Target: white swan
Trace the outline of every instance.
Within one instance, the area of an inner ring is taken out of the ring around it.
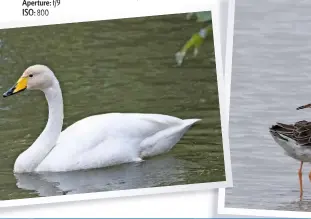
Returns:
[[[14,168],[14,172],[18,173],[27,172],[58,172],[97,168],[132,162],[140,162],[145,157],[151,157],[169,151],[182,137],[187,130],[196,122],[201,119],[188,119],[184,120],[174,117],[165,115],[155,114],[119,113],[112,113],[90,116],[75,123],[62,132],[63,118],[63,102],[61,90],[57,79],[54,74],[47,66],[41,65],[33,65],[26,69],[16,84],[3,95],[3,98],[17,93],[26,89],[43,91],[47,100],[49,112],[47,124],[43,131],[33,144],[25,151],[19,155],[15,162]]]

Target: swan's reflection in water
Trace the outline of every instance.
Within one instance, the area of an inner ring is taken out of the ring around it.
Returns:
[[[40,196],[49,196],[86,193],[94,192],[142,188],[171,185],[182,184],[185,182],[186,170],[192,167],[195,168],[199,165],[191,162],[182,160],[169,156],[161,156],[139,163],[126,164],[109,168],[80,171],[57,173],[24,174],[15,174],[17,181],[17,187],[26,190],[33,192]]]

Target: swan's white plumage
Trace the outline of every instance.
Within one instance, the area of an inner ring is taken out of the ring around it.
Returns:
[[[23,74],[22,77],[28,79],[27,89],[44,91],[49,107],[49,118],[46,126],[41,134],[32,145],[17,158],[14,167],[14,172],[53,172],[70,171],[104,167],[123,163],[134,162],[140,162],[145,157],[149,157],[164,153],[170,150],[182,137],[191,126],[201,119],[188,119],[184,120],[170,116],[158,114],[116,113],[112,113],[90,116],[75,123],[61,132],[63,120],[63,104],[61,91],[58,81],[51,70],[47,67],[42,65],[37,65],[29,67]]]
[[[63,171],[95,168],[109,166],[123,163],[140,161],[140,159],[157,155],[168,151],[179,141],[182,136],[190,127],[194,123],[199,120],[183,120],[170,116],[155,114],[108,113],[110,114],[97,115],[85,118],[77,122],[63,131],[60,136],[55,147],[53,149],[43,161],[36,169],[36,171]]]

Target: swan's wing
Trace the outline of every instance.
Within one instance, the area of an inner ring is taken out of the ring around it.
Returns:
[[[62,132],[55,146],[48,156],[55,154],[59,155],[64,154],[64,156],[74,156],[74,154],[78,154],[86,152],[96,147],[109,138],[125,139],[135,139],[140,142],[160,131],[176,125],[182,124],[183,120],[178,118],[164,115],[152,114],[111,113],[109,114],[105,114],[88,117],[77,122],[70,126]]]
[[[178,125],[182,124],[183,120],[175,117],[157,114],[151,114],[113,113],[105,114],[88,117],[77,122],[70,126],[62,132],[58,140],[57,144],[62,144],[65,142],[72,144],[73,141],[80,145],[83,141],[86,145],[88,141],[93,143],[89,146],[91,146],[104,140],[108,137],[131,138],[145,138],[167,128]]]

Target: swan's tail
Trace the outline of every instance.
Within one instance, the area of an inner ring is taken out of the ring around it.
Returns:
[[[201,119],[185,119],[187,120],[183,120],[185,126],[187,127],[191,126],[195,123],[199,121],[201,121]]]
[[[201,120],[202,119],[185,119],[187,120],[182,120],[182,124],[176,125],[166,129],[158,132],[154,135],[144,140],[141,144],[141,148],[145,148],[141,153],[141,157],[149,157],[164,153],[170,150],[183,136],[190,128],[193,124]]]

